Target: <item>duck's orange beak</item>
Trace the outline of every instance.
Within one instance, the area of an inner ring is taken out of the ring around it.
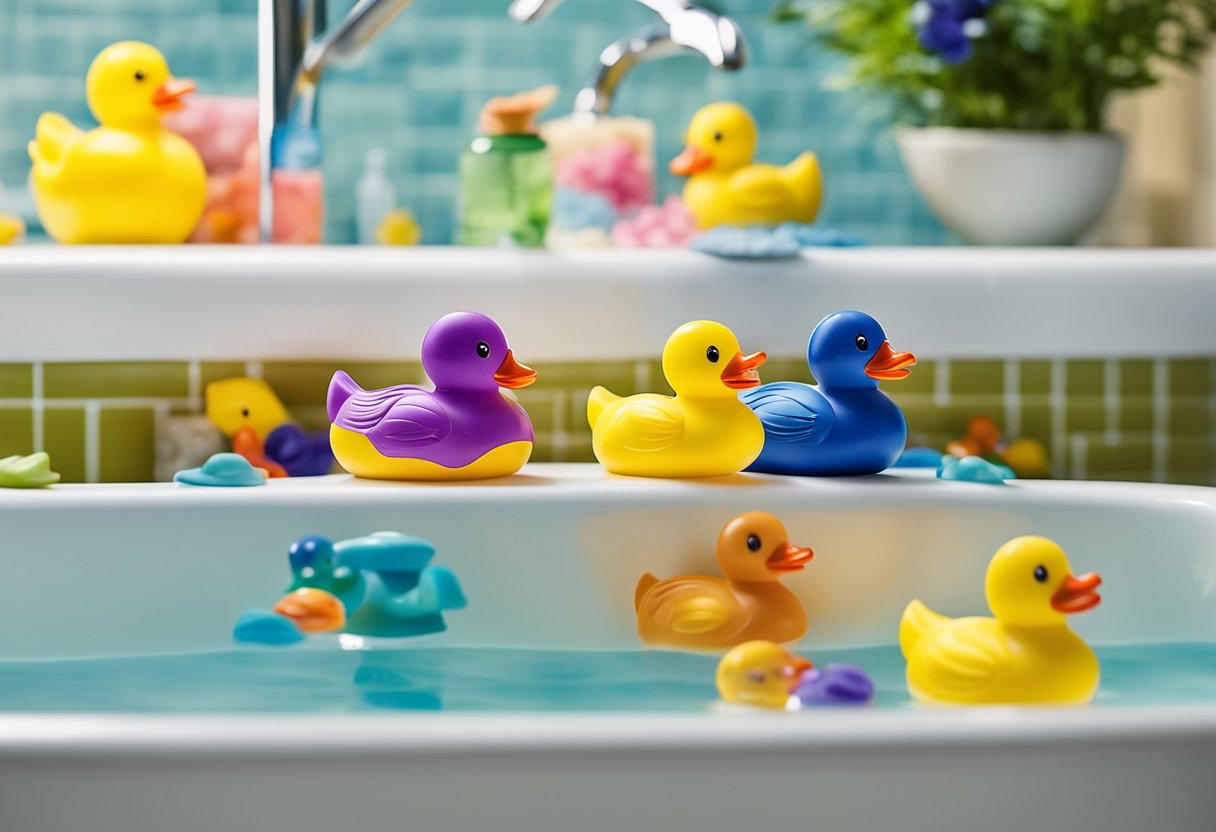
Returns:
[[[714,162],[713,158],[707,151],[695,146],[688,146],[669,163],[669,169],[675,175],[686,176],[707,170],[713,166]]]
[[[1054,609],[1062,613],[1069,614],[1083,612],[1097,606],[1101,600],[1099,594],[1093,591],[1101,584],[1101,579],[1097,573],[1090,573],[1077,577],[1069,575],[1051,599],[1051,604]]]
[[[196,90],[196,84],[192,81],[170,77],[159,87],[152,94],[151,102],[155,108],[163,112],[169,112],[181,109],[185,106],[181,98]]]
[[[790,654],[790,660],[783,668],[783,672],[790,683],[789,689],[792,691],[797,688],[801,680],[802,675],[814,667],[812,662],[804,658]]]
[[[811,548],[794,546],[787,541],[779,545],[766,561],[766,566],[770,571],[783,573],[801,571],[813,558],[814,554]]]
[[[911,372],[907,368],[915,364],[917,360],[913,354],[906,352],[895,352],[891,347],[888,341],[884,341],[875,354],[866,364],[865,371],[868,376],[881,380],[896,380],[905,378]]]
[[[737,352],[730,360],[721,374],[721,380],[728,387],[732,389],[746,389],[758,386],[761,382],[756,369],[766,361],[767,355],[763,351],[744,356],[741,352]]]
[[[501,386],[510,389],[520,389],[528,386],[535,382],[537,375],[536,371],[531,368],[517,362],[512,353],[509,349],[506,356],[494,375],[495,381]]]
[[[326,591],[314,588],[301,588],[283,597],[274,607],[274,612],[289,618],[304,632],[322,632],[340,629],[345,623],[345,611],[341,601]]]

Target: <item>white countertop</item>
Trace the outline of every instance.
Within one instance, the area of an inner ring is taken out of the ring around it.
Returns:
[[[713,317],[735,328],[745,347],[788,357],[803,354],[809,332],[826,313],[860,307],[880,320],[896,348],[915,350],[919,357],[1021,358],[1216,355],[1216,250],[884,248],[807,250],[800,258],[760,262],[723,260],[683,250],[618,250],[534,252],[445,247],[405,249],[338,247],[26,247],[0,249],[0,361],[300,359],[417,360],[423,331],[448,310],[476,309],[500,320],[516,353],[530,361],[656,358],[669,332],[686,320]]]

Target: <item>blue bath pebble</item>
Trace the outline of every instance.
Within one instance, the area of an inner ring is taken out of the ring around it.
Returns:
[[[1005,480],[1015,479],[1016,475],[1009,467],[995,464],[976,456],[966,456],[960,459],[951,455],[945,455],[941,457],[937,473],[938,479],[994,484],[1004,484]]]
[[[943,453],[936,449],[925,447],[915,447],[905,449],[892,467],[897,468],[940,468],[942,459]]]
[[[858,666],[846,664],[830,664],[823,668],[813,668],[803,674],[793,694],[805,705],[863,704],[870,701],[874,694],[874,685],[867,673]]]
[[[559,186],[555,188],[552,212],[554,227],[566,230],[580,230],[588,228],[599,228],[609,232],[620,215],[609,200],[600,194],[578,191],[567,187]]]
[[[689,245],[693,250],[720,257],[732,259],[771,259],[797,256],[803,246],[794,235],[779,233],[774,229],[762,226],[742,227],[722,224],[694,238]]]
[[[867,245],[866,239],[857,233],[800,223],[788,222],[777,226],[773,231],[778,235],[794,239],[803,247],[862,247]]]
[[[235,624],[233,631],[233,639],[239,643],[280,646],[298,643],[304,640],[305,636],[293,621],[272,611],[258,608],[252,608],[245,611]]]
[[[174,475],[174,482],[195,486],[228,487],[243,487],[265,485],[266,476],[259,470],[253,467],[243,456],[233,453],[219,453],[212,456],[199,468],[181,471]]]

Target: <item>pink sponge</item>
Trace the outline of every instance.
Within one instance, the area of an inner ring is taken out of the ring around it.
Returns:
[[[668,196],[661,206],[646,206],[634,217],[618,221],[612,229],[611,238],[614,245],[622,247],[684,247],[697,234],[696,221],[679,196]]]
[[[654,198],[654,182],[652,174],[644,160],[628,141],[618,140],[599,148],[579,148],[563,161],[557,173],[558,184],[577,191],[602,195],[612,203],[619,213],[626,214],[650,204]]]

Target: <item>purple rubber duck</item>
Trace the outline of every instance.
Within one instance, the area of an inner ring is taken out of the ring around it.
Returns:
[[[525,409],[498,388],[520,389],[535,382],[536,372],[516,361],[499,326],[488,316],[470,311],[447,314],[432,325],[423,338],[422,366],[435,386],[434,392],[412,384],[365,391],[346,373],[339,370],[330,382],[327,400],[331,445],[336,459],[347,471],[359,477],[400,480],[463,480],[507,476],[518,471],[530,456],[535,434]]]
[[[804,706],[816,705],[865,704],[874,697],[874,685],[868,675],[858,666],[846,664],[829,664],[823,669],[813,668],[803,674],[793,693]]]

